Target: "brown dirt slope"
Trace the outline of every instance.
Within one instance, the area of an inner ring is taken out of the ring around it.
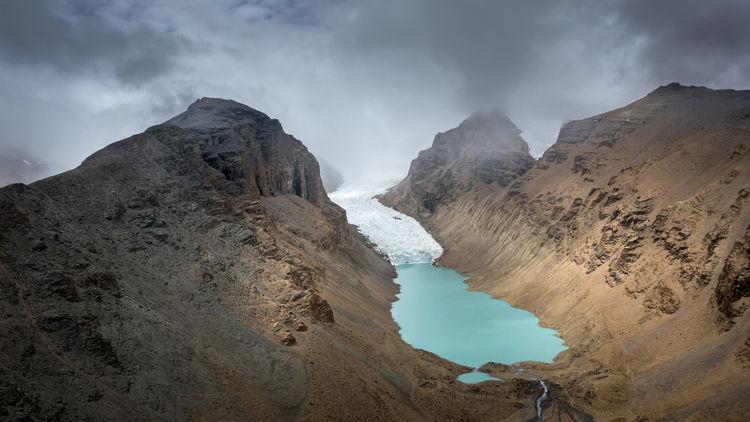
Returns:
[[[28,185],[14,184],[0,190],[0,420],[326,420],[519,419],[533,415],[533,399],[540,393],[535,384],[521,382],[470,388],[454,380],[464,369],[404,345],[388,312],[395,293],[392,267],[347,224],[344,211],[329,201],[321,182],[317,162],[302,143],[285,133],[278,121],[236,102],[209,98],[200,100],[174,119],[102,149],[74,170]]]
[[[559,329],[571,348],[551,366],[528,365],[556,384],[574,405],[604,419],[612,417],[712,420],[743,420],[750,412],[750,311],[750,177],[750,91],[716,90],[670,84],[623,108],[564,125],[556,142],[525,174],[506,187],[480,184],[443,205],[423,220],[447,250],[443,263],[475,275],[471,285],[539,314],[544,323]],[[390,193],[383,202],[399,207],[400,202],[388,200],[404,193]]]

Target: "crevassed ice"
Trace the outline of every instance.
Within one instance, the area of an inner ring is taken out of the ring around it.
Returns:
[[[358,227],[359,231],[375,244],[378,250],[387,255],[393,265],[397,265],[409,263],[427,263],[432,262],[443,254],[443,249],[421,225],[413,218],[385,206],[378,202],[374,197],[385,192],[385,188],[376,186],[350,185],[342,187],[329,195],[331,200],[346,210],[349,222]]]

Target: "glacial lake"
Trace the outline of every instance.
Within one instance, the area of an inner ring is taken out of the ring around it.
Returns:
[[[400,328],[400,334],[404,341],[416,348],[427,350],[455,363],[477,368],[488,362],[511,364],[523,361],[551,362],[565,347],[556,330],[540,327],[538,318],[532,313],[512,306],[504,301],[493,298],[486,293],[468,290],[465,277],[450,268],[435,266],[429,263],[398,264],[396,282],[402,287],[397,301],[393,303],[392,316]],[[488,375],[478,372],[472,372],[461,376],[460,380],[471,383],[490,379]]]
[[[477,368],[489,362],[512,364],[523,361],[551,362],[557,354],[566,349],[556,330],[540,327],[538,319],[533,313],[513,307],[505,301],[495,299],[483,292],[469,291],[464,276],[449,268],[430,264],[443,253],[443,249],[416,220],[379,203],[374,196],[384,193],[384,188],[376,186],[348,186],[331,193],[330,198],[347,211],[347,217],[381,252],[385,253],[396,267],[397,275],[395,282],[400,285],[400,292],[392,306],[392,317],[399,326],[402,339],[414,347],[434,353],[447,360],[473,368]],[[459,376],[459,380],[466,383],[475,383],[495,379],[487,374],[475,370]]]

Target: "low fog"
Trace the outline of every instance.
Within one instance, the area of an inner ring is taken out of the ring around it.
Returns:
[[[415,153],[431,144],[435,133],[453,127],[475,110],[502,108],[522,131],[536,157],[552,144],[563,122],[603,112],[635,100],[660,85],[674,81],[717,88],[747,89],[750,85],[750,9],[746,0],[722,1],[522,1],[382,0],[374,1],[320,0],[253,1],[219,0],[200,2],[129,0],[4,1],[0,23],[0,182],[29,181],[77,166],[88,155],[110,143],[139,132],[178,113],[201,96],[232,98],[279,119],[287,130],[341,171],[347,180],[394,179],[404,175]]]

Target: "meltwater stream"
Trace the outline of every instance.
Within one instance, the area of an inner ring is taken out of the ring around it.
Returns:
[[[402,289],[392,307],[393,320],[400,326],[400,334],[404,341],[416,348],[427,350],[453,362],[474,368],[474,371],[461,375],[458,379],[466,384],[494,380],[491,376],[475,369],[489,362],[512,364],[523,361],[551,362],[565,347],[555,330],[540,327],[538,318],[530,312],[513,307],[504,301],[493,298],[486,293],[468,290],[464,276],[449,268],[431,264],[442,254],[442,248],[417,221],[379,203],[373,196],[382,193],[384,189],[349,186],[330,194],[331,199],[347,211],[348,219],[396,265],[397,275],[396,281]]]

